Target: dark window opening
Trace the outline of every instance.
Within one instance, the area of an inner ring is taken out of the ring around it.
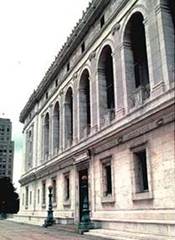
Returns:
[[[66,94],[65,103],[65,127],[66,125],[65,130],[65,143],[66,147],[70,147],[68,146],[72,145],[73,139],[73,95],[72,90],[73,89],[69,88]]]
[[[47,91],[45,95],[46,99],[48,99],[48,93]]]
[[[45,117],[44,130],[44,153],[46,157],[48,157],[49,151],[49,128],[50,130],[49,121],[49,114],[47,113]]]
[[[81,52],[83,53],[85,50],[85,42],[83,42],[81,46]]]
[[[135,87],[137,88],[140,86],[145,86],[150,83],[149,82],[148,65],[146,48],[145,29],[144,30],[143,18],[141,14],[139,13],[135,13],[131,19],[131,28],[130,33],[131,31],[131,44],[133,52],[134,63],[135,81]]]
[[[58,85],[58,80],[55,80],[55,87],[59,86]]]
[[[46,184],[44,180],[42,183],[42,204],[46,204]]]
[[[149,190],[148,185],[148,180],[147,167],[146,150],[143,150],[135,153],[136,157],[136,167],[135,165],[136,169],[134,170],[136,170],[135,175],[136,173],[136,182],[137,192],[142,192],[147,191]]]
[[[90,104],[90,87],[89,74],[88,70],[84,70],[84,71],[81,77],[80,84],[79,93],[80,111],[80,133],[81,137],[86,137],[90,132],[91,118],[91,114],[90,109],[91,111]]]
[[[106,177],[106,195],[108,195],[112,194],[112,185],[111,170],[111,165],[107,165],[106,167],[105,165]]]
[[[65,188],[66,186],[65,193],[65,200],[69,200],[70,196],[70,181],[69,176],[65,176]]]
[[[104,27],[105,21],[104,15],[103,15],[100,20],[100,25],[102,29],[103,25]]]
[[[109,120],[113,120],[115,117],[115,103],[114,84],[113,65],[112,50],[110,46],[108,45],[103,48],[103,49],[100,56],[98,67],[99,86],[100,98],[100,109],[102,119],[107,113],[109,117]]]
[[[56,203],[56,179],[52,179],[53,195],[53,203]]]
[[[68,61],[67,66],[67,73],[70,69],[70,63]]]
[[[54,108],[53,123],[53,140],[54,154],[57,154],[58,148],[59,150],[60,134],[60,113],[59,104],[57,101]]]

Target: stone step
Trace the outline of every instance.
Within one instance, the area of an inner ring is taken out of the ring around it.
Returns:
[[[170,237],[157,235],[147,234],[141,233],[125,232],[115,230],[103,229],[94,229],[87,232],[83,234],[85,234],[89,236],[94,236],[101,237],[105,239],[118,240],[175,240],[175,237]]]

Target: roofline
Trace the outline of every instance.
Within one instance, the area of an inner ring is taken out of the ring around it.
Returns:
[[[50,84],[52,83],[73,52],[81,42],[84,37],[92,25],[100,15],[103,11],[110,1],[111,0],[92,0],[89,4],[86,10],[83,14],[82,18],[78,21],[72,32],[60,50],[55,58],[55,59],[49,68],[44,77],[37,88],[32,94],[26,104],[22,111],[21,111],[19,119],[21,123],[23,123],[27,116],[34,106],[40,100]]]

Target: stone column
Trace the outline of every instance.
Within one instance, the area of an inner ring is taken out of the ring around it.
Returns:
[[[73,77],[73,145],[76,144],[77,144],[78,140],[78,113],[79,109],[78,108],[78,88],[77,73],[75,73]]]
[[[156,7],[155,10],[157,19],[158,33],[158,37],[160,45],[160,50],[161,58],[157,61],[161,61],[161,65],[163,69],[163,79],[165,86],[165,90],[169,89],[175,80],[175,47],[174,28],[172,18],[169,10],[165,3],[167,2],[165,1],[160,1]]]
[[[97,92],[98,84],[97,86],[98,82],[97,80],[98,76],[96,66],[96,54],[94,50],[89,56],[90,66],[90,70],[91,72],[89,77],[90,85],[90,108],[91,114],[91,134],[95,134],[97,130],[99,115],[99,108],[97,107],[98,103],[98,96]]]
[[[162,93],[164,90],[163,76],[162,69],[162,64],[160,60],[161,58],[160,49],[160,45],[158,35],[158,30],[155,15],[151,13],[150,13],[149,17],[144,21],[145,31],[146,44],[147,52],[148,65],[149,75],[150,87],[151,97],[154,97]]]
[[[115,103],[115,118],[118,119],[122,117],[125,113],[124,98],[127,96],[125,95],[124,95],[123,76],[123,72],[124,70],[122,64],[122,50],[120,45],[119,44],[120,40],[119,37],[119,33],[118,31],[121,25],[117,24],[112,28],[112,34],[114,41],[115,45],[114,46],[115,48],[113,54],[112,52],[113,62],[114,81],[114,85]]]
[[[127,113],[132,105],[132,93],[134,92],[135,88],[135,79],[134,66],[133,68],[134,62],[133,53],[130,42],[125,40],[125,42],[123,42],[119,48],[121,49],[121,53],[122,57],[121,56],[121,61],[123,72],[123,78],[122,76],[123,82],[123,90],[124,100],[123,98],[125,108],[125,112]]]

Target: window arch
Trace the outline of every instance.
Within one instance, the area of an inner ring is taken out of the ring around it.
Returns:
[[[146,43],[145,30],[143,22],[143,17],[141,13],[139,12],[135,12],[131,17],[126,27],[124,37],[125,54],[126,74],[126,79],[128,98],[128,103],[129,107],[133,107],[141,103],[150,96],[150,87],[149,80],[148,61],[147,56]]]
[[[47,113],[44,120],[44,159],[47,159],[49,154],[49,132],[50,128],[49,119],[49,113]]]
[[[53,144],[54,154],[56,154],[58,152],[60,143],[60,111],[59,104],[57,101],[54,107],[53,114]]]
[[[115,106],[114,87],[114,82],[113,67],[112,50],[110,46],[106,45],[102,50],[99,58],[98,67],[98,72],[99,92],[99,103],[100,115],[101,123],[106,124],[106,119],[108,122],[114,119],[115,115]]]
[[[65,99],[65,147],[68,147],[72,145],[73,141],[73,94],[72,89],[73,88],[69,87],[66,94]]]
[[[90,88],[89,73],[87,69],[85,69],[82,74],[80,79],[79,90],[79,110],[80,108],[79,114],[80,132],[80,138],[85,137],[90,133],[91,118],[90,105]]]

